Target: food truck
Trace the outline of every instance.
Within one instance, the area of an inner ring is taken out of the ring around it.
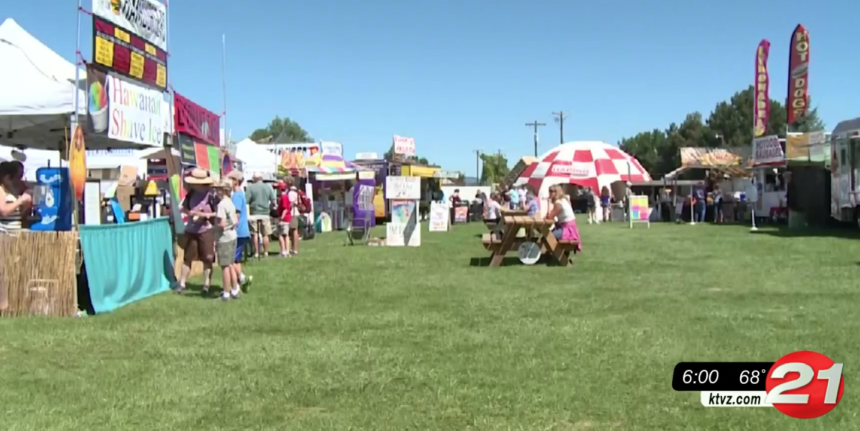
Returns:
[[[841,222],[852,222],[860,226],[860,188],[860,118],[840,122],[833,131],[831,137],[831,216]]]

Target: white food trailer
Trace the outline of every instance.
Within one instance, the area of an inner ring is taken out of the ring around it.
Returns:
[[[840,122],[833,131],[831,135],[831,216],[835,219],[842,222],[854,222],[860,226],[860,118]]]

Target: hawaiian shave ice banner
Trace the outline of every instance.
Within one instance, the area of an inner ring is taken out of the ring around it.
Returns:
[[[162,92],[133,83],[131,80],[105,72],[90,66],[87,70],[88,99],[87,108],[88,129],[90,133],[107,136],[107,138],[149,146],[161,146],[166,127],[165,117],[169,118],[169,106],[165,102]]]

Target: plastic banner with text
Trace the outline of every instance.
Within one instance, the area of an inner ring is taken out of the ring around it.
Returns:
[[[90,65],[87,70],[88,103],[87,108],[88,132],[112,139],[149,146],[162,146],[165,121],[163,117],[166,105],[161,92],[137,84],[126,78],[101,71]]]
[[[758,46],[756,52],[755,70],[754,93],[755,97],[754,106],[754,137],[760,137],[766,133],[767,126],[770,112],[769,85],[769,76],[767,68],[767,64],[769,55],[770,43],[767,39],[763,39]]]
[[[414,138],[405,137],[394,135],[393,138],[393,144],[394,154],[399,154],[409,156],[413,156],[416,154],[416,150]]]
[[[129,30],[153,45],[163,50],[167,51],[167,5],[156,0],[92,0],[92,13],[97,16]]]
[[[204,108],[187,98],[174,91],[174,127],[176,133],[184,133],[198,140],[214,146],[220,146],[220,116]]]
[[[799,23],[792,34],[790,42],[789,68],[788,79],[788,102],[786,107],[787,115],[787,124],[792,124],[807,114],[808,106],[808,101],[810,48],[808,31]]]
[[[151,44],[130,30],[94,15],[93,20],[93,64],[108,71],[115,72],[165,91],[167,84],[167,51]]]
[[[785,152],[777,135],[768,136],[757,138],[753,140],[753,167],[778,167],[785,166],[786,162]]]

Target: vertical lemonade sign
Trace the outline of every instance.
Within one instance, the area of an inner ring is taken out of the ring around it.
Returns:
[[[758,46],[756,52],[754,89],[755,93],[754,110],[754,138],[762,137],[766,131],[770,113],[769,92],[769,76],[767,68],[767,64],[769,55],[770,44],[769,40],[763,39]]]

